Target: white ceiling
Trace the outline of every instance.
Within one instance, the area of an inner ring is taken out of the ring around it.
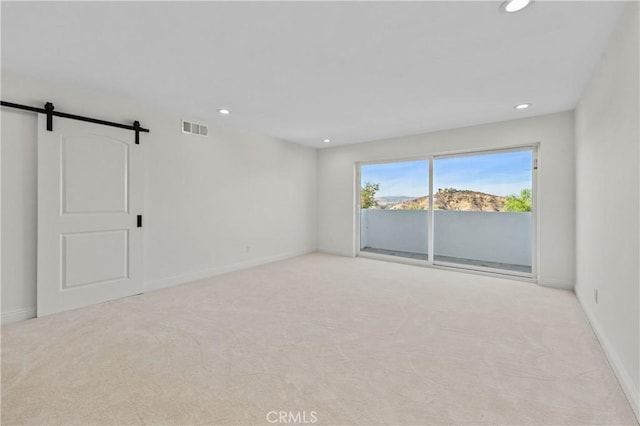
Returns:
[[[500,1],[472,2],[83,2],[11,3],[2,1],[2,66],[16,71],[153,102],[189,117],[251,130],[311,146],[325,147],[321,140],[331,138],[331,146],[562,111],[572,109],[622,10],[621,2],[536,2],[530,7],[513,15],[499,12]],[[531,101],[533,108],[516,112],[514,104]],[[224,106],[233,112],[224,118],[215,112]]]

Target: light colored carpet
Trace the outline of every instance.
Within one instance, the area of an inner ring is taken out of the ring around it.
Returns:
[[[315,417],[320,424],[636,424],[629,406],[573,293],[524,283],[377,261],[314,254],[40,319],[2,327],[2,424],[266,424],[269,411],[305,412],[307,422]]]

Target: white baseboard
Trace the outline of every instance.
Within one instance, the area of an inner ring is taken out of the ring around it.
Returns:
[[[622,363],[615,349],[611,344],[595,316],[583,301],[579,292],[575,293],[595,334],[620,384],[623,391],[629,402],[638,422],[640,422],[640,393],[638,389],[635,389],[633,381],[629,373]]]
[[[318,248],[317,252],[328,254],[339,256],[348,257],[352,257],[356,256],[352,252],[323,248]]]
[[[3,325],[9,324],[33,318],[35,318],[36,314],[36,306],[30,307],[22,308],[4,312],[0,316],[0,323]]]
[[[284,253],[272,256],[217,267],[171,277],[153,281],[145,282],[145,291],[152,291],[174,286],[207,278],[222,274],[249,268],[291,258],[311,253],[317,251],[314,249],[306,249],[297,251]]]
[[[555,288],[559,289],[572,290],[574,289],[574,283],[566,280],[542,277],[538,276],[538,284],[541,286]]]

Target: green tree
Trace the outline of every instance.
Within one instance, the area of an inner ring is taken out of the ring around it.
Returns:
[[[379,189],[379,184],[375,183],[366,182],[364,186],[361,189],[361,208],[368,209],[376,206],[375,195]]]
[[[507,196],[506,201],[504,207],[505,211],[512,212],[530,212],[532,209],[532,196],[531,189],[522,189],[519,196],[515,195]]]

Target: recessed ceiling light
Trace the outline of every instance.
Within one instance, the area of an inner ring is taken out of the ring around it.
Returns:
[[[230,110],[228,109],[224,109],[224,108],[222,109],[218,109],[218,113],[223,115],[227,115],[230,114]]]
[[[506,0],[500,7],[500,9],[506,12],[510,13],[517,12],[525,8],[531,4],[533,0]]]
[[[532,105],[528,103],[522,103],[524,104],[519,104],[513,107],[516,108],[514,109],[521,110],[526,109],[530,107]]]
[[[329,139],[324,139],[323,142],[325,143],[329,143],[332,141]]]

